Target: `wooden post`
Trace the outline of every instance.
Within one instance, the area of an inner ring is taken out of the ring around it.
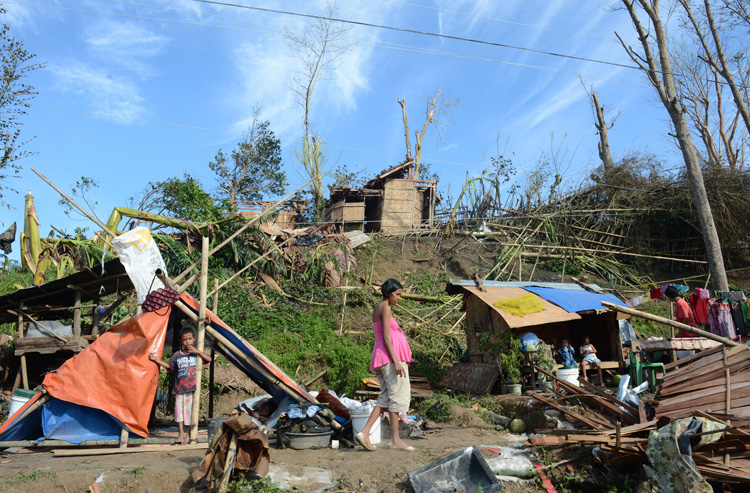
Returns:
[[[28,374],[27,369],[26,354],[22,354],[20,357],[20,373],[22,378],[23,388],[29,390]],[[22,302],[19,306],[18,323],[18,339],[23,338],[24,336],[24,327],[23,314],[24,306]]]
[[[200,302],[198,320],[198,332],[196,344],[196,349],[202,353],[204,347],[206,322],[207,300],[208,261],[209,257],[209,240],[207,236],[202,236],[202,243],[201,269],[200,284]],[[197,443],[198,426],[199,418],[201,385],[203,361],[198,356],[196,371],[196,389],[193,402],[192,411],[192,423],[190,431],[190,439],[191,443]]]
[[[674,320],[674,305],[675,304],[670,301],[670,318]],[[673,348],[671,352],[672,361],[677,361],[676,351],[673,346]],[[675,339],[675,329],[674,327],[670,327],[671,333],[671,339]]]
[[[209,404],[208,417],[213,419],[214,397],[214,382],[215,360],[215,342],[211,347],[211,361],[209,367]],[[212,310],[214,315],[218,316],[219,288],[219,281],[216,277],[214,281],[213,302]]]
[[[75,290],[74,297],[73,320],[73,335],[76,342],[80,339],[81,331],[81,293],[79,290]]]
[[[123,426],[120,437],[119,448],[127,448],[128,444],[129,434],[129,432],[127,428]]]
[[[101,300],[97,297],[94,301],[95,305],[93,309],[92,320],[92,328],[91,335],[97,337],[99,334],[99,325],[101,316],[100,311],[100,304]]]

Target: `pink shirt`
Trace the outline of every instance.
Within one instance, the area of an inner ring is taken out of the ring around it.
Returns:
[[[373,328],[375,336],[374,348],[372,354],[370,372],[391,362],[391,358],[384,343],[382,322],[373,322]],[[410,363],[412,354],[408,343],[405,336],[395,318],[390,319],[390,333],[392,345],[396,356],[400,362]]]

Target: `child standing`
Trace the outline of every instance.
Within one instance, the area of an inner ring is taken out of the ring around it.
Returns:
[[[197,361],[199,356],[205,364],[211,361],[211,356],[199,351],[193,345],[196,339],[191,328],[183,328],[180,332],[181,349],[175,352],[167,363],[162,361],[156,353],[150,353],[149,359],[170,372],[176,371],[173,392],[176,396],[175,411],[175,420],[178,424],[179,432],[177,443],[184,444],[189,444],[190,425],[192,421],[192,410],[194,394],[197,387],[196,375]]]

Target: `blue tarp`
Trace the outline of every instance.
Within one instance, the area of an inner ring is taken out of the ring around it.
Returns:
[[[72,443],[79,443],[89,440],[98,440],[119,439],[123,426],[120,422],[104,411],[71,403],[53,398],[43,405],[42,418],[42,426],[45,439],[53,439],[66,441]]]
[[[14,416],[18,416],[13,421],[9,423],[4,433],[0,434],[0,441],[15,441],[33,439],[41,437],[43,433],[40,419],[42,412],[42,408],[38,408],[34,411],[21,419],[20,413],[17,412]]]
[[[533,293],[571,313],[590,310],[599,310],[607,308],[600,304],[602,300],[625,307],[627,306],[612,294],[600,294],[582,290],[572,290],[532,286],[522,288]]]

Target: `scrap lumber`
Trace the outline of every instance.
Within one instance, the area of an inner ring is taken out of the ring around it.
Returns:
[[[166,452],[207,449],[208,445],[205,441],[202,443],[198,443],[186,445],[174,445],[173,443],[162,445],[149,445],[121,448],[94,448],[96,449],[87,448],[57,449],[53,451],[53,455],[57,457],[83,456],[104,455],[135,453],[162,452]]]
[[[691,332],[716,341],[728,346],[738,346],[741,344],[730,339],[717,335],[710,332],[699,329],[686,324],[679,323],[666,318],[654,315],[637,310],[624,307],[613,303],[602,301],[602,305],[620,312],[643,318],[681,329],[687,330]]]

